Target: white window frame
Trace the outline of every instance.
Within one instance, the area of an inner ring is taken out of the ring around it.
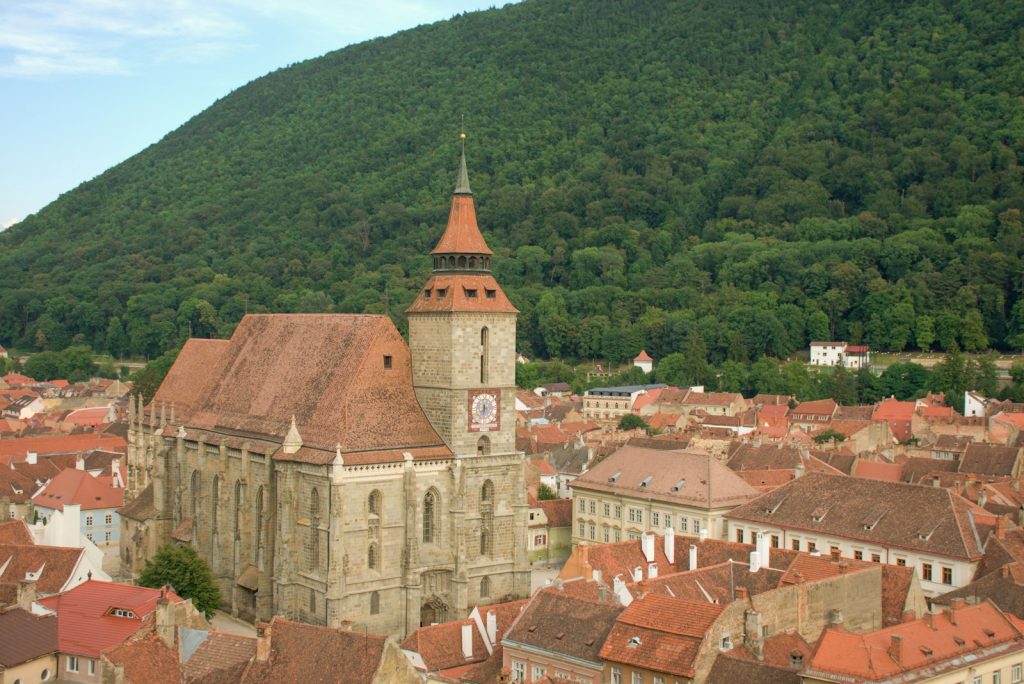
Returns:
[[[79,672],[80,666],[79,660],[77,656],[68,655],[66,658],[66,669],[68,672],[72,672],[76,673]]]
[[[532,665],[532,680],[538,680],[546,675],[546,668],[542,666],[538,665]]]
[[[1011,666],[1011,684],[1020,684],[1024,679],[1024,664],[1018,663]]]
[[[522,683],[525,681],[526,666],[524,662],[513,660],[512,663],[512,676],[513,682]]]

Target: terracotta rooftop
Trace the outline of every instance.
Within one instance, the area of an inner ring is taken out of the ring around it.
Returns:
[[[38,453],[40,462],[46,455],[59,454],[74,454],[87,452],[102,448],[107,451],[125,453],[127,448],[127,443],[123,438],[103,433],[89,433],[72,435],[28,437],[0,440],[0,464],[8,465],[13,458],[16,462],[24,461],[28,452]]]
[[[903,481],[903,465],[898,463],[889,463],[878,461],[857,460],[853,470],[853,476],[877,480],[892,482],[899,482]]]
[[[327,464],[335,461],[337,444],[346,463],[400,462],[406,450],[416,459],[450,458],[450,453],[425,416],[413,392],[409,349],[388,317],[375,315],[279,314],[249,314],[242,319],[212,371],[191,358],[186,345],[168,376],[185,387],[187,371],[200,398],[188,413],[179,410],[176,417],[189,434],[238,435],[238,439],[264,439],[279,444],[284,440],[294,417],[304,446],[295,454],[275,453],[275,459]],[[388,356],[392,365],[389,370],[384,367]]]
[[[233,670],[247,664],[255,656],[256,638],[211,631],[184,664],[185,679],[189,681],[201,680],[213,673],[227,669]],[[237,677],[232,681],[238,681]]]
[[[174,406],[176,420],[186,418],[203,395],[198,390],[197,382],[204,384],[207,378],[219,374],[223,356],[231,344],[229,340],[211,339],[189,339],[185,343],[168,373],[152,399],[156,406],[163,405]]]
[[[792,409],[790,415],[826,415],[831,416],[836,413],[838,406],[834,400],[829,399],[802,402]]]
[[[478,227],[473,197],[468,194],[455,194],[452,199],[447,226],[436,247],[432,250],[431,254],[461,254],[492,255],[493,251],[488,247]]]
[[[517,313],[518,309],[514,307],[491,274],[459,273],[436,273],[430,277],[411,305],[406,309],[406,313],[461,312]]]
[[[480,663],[493,655],[488,652],[476,621],[471,618],[422,627],[412,632],[401,644],[402,649],[417,653],[421,656],[427,672],[437,672],[451,668]],[[496,635],[498,643],[525,608],[529,599],[477,607],[482,622],[486,629],[488,612],[494,611],[496,620]],[[472,632],[472,658],[466,659],[462,651],[461,633],[463,625],[470,625]]]
[[[35,541],[31,531],[26,523],[21,520],[10,520],[8,521],[0,522],[0,544],[29,545],[34,545]]]
[[[574,489],[582,491],[591,490],[666,502],[711,508],[742,504],[756,497],[760,493],[709,454],[695,451],[667,451],[624,446],[572,482]]]
[[[746,520],[793,529],[806,530],[948,557],[975,560],[982,557],[981,542],[969,512],[973,504],[941,488],[814,473],[810,473],[727,513],[726,517],[733,520]]]
[[[617,617],[623,608],[615,603],[604,603],[582,599],[569,595],[556,588],[537,591],[522,614],[513,625],[503,641],[505,648],[522,645],[579,659],[599,665],[601,648]]]
[[[57,651],[57,619],[52,616],[39,616],[18,608],[0,611],[0,674],[5,669],[9,669]]]
[[[965,667],[964,655],[973,654],[977,657],[1024,650],[1024,637],[1017,627],[990,602],[960,607],[953,611],[953,617],[947,612],[926,616],[922,619],[866,633],[855,633],[830,628],[825,630],[803,674],[813,677],[823,675],[830,681],[880,681],[927,667],[934,673],[942,672],[943,661],[958,659],[951,667]],[[894,645],[894,637],[898,637],[898,645]]]
[[[381,663],[386,637],[382,635],[348,631],[298,623],[275,616],[270,623],[270,653],[267,662],[253,661],[243,681],[247,684],[289,682],[316,682],[320,684],[371,684]]]
[[[685,677],[693,677],[694,667],[702,642],[725,607],[703,601],[693,601],[660,594],[650,594],[635,601],[619,615],[600,652],[600,656],[603,660]]]
[[[647,362],[652,362],[653,358],[645,351],[647,350],[642,350],[634,359],[634,361]]]
[[[17,582],[25,578],[30,573],[40,573],[37,578],[37,591],[41,594],[51,594],[61,591],[69,581],[75,579],[74,574],[84,553],[84,549],[78,548],[47,546],[40,546],[33,544],[0,544],[0,567],[5,568],[0,575],[0,582]]]
[[[162,642],[155,633],[150,632],[106,650],[104,656],[112,663],[123,667],[126,682],[144,682],[148,684],[179,684],[182,680],[182,669],[176,653]]]
[[[155,609],[162,590],[117,583],[89,580],[63,593],[41,599],[37,602],[57,614],[59,650],[64,653],[96,658],[103,651],[123,642],[145,626],[145,620]],[[122,617],[111,614],[111,610],[116,608],[129,611],[133,617]],[[168,600],[179,603],[182,599],[172,592],[167,592]]]
[[[33,497],[33,502],[36,506],[63,511],[65,504],[79,504],[82,511],[100,509],[119,509],[124,503],[124,488],[112,486],[112,478],[104,476],[93,477],[88,471],[72,468],[67,468],[56,475],[45,488]]]
[[[989,475],[1000,475],[1011,476],[1015,475],[1015,468],[1020,450],[1016,448],[985,443],[977,443],[972,442],[966,448],[960,460],[959,472]]]
[[[573,510],[572,499],[538,500],[538,505],[544,512],[550,527],[566,527],[571,526],[572,522]]]

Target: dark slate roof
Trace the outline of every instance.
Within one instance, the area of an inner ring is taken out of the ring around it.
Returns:
[[[506,647],[522,644],[594,663],[600,663],[600,651],[619,614],[624,609],[621,605],[610,603],[601,603],[572,596],[557,589],[549,589],[538,592],[502,641]]]
[[[0,666],[0,670],[7,669],[57,651],[57,616],[36,616],[27,611],[16,608],[0,612]]]

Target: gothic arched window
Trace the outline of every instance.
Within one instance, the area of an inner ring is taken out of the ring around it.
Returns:
[[[254,547],[255,561],[258,568],[262,570],[263,562],[263,554],[262,550],[263,540],[264,514],[264,490],[262,486],[258,489],[256,498],[255,535],[255,542]]]
[[[211,495],[211,530],[215,532],[217,531],[218,521],[219,486],[220,480],[219,475],[216,475],[213,480]]]
[[[319,532],[320,518],[320,504],[319,493],[317,488],[311,489],[309,504],[309,534],[307,554],[307,566],[310,571],[319,571],[320,563]]]
[[[494,486],[492,481],[489,479],[482,484],[480,499],[482,504],[487,503],[493,503],[494,499]]]
[[[375,543],[371,543],[368,548],[367,559],[367,565],[370,570],[377,570],[379,561],[377,547]]]
[[[379,592],[375,591],[370,594],[370,615],[376,615],[380,613],[380,599]]]
[[[381,492],[378,490],[373,490],[368,497],[368,514],[373,515],[380,517],[381,513]]]
[[[423,543],[434,543],[436,534],[438,507],[438,496],[435,490],[431,489],[425,494],[423,502]]]
[[[480,584],[480,589],[479,594],[481,598],[486,598],[490,596],[490,578],[486,576],[481,579]]]
[[[200,490],[200,477],[198,471],[193,471],[191,478],[190,489],[190,493],[191,499],[193,524],[195,525],[198,519]]]
[[[486,456],[490,454],[490,439],[486,436],[481,436],[478,441],[477,447],[477,451],[478,455],[482,456]]]
[[[241,538],[241,523],[243,492],[243,485],[241,480],[236,480],[234,496],[234,512],[233,535],[233,539],[237,541]]]

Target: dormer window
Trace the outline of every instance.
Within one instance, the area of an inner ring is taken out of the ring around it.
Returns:
[[[447,289],[445,288],[438,288],[437,291],[437,298],[439,299],[443,299],[446,297]]]
[[[680,479],[672,488],[672,492],[678,492],[684,487],[686,483],[686,479]]]
[[[821,522],[827,514],[830,507],[826,506],[818,506],[812,513],[812,519],[816,522]]]
[[[650,483],[652,479],[652,476],[646,476],[640,483],[640,488],[646,488]]]
[[[627,645],[631,648],[637,648],[641,643],[640,636],[632,636],[629,641]]]
[[[485,295],[487,299],[495,299],[496,297],[496,290],[492,289],[485,289]]]
[[[477,290],[469,288],[464,288],[465,296],[468,298],[477,298]]]
[[[118,617],[129,618],[134,619],[136,616],[131,610],[118,608],[112,608],[108,611],[108,615]]]
[[[393,359],[391,355],[383,355],[383,367],[386,369],[391,369],[393,364]]]
[[[425,289],[423,295],[425,300],[426,299],[430,299],[431,297],[431,289]]]

